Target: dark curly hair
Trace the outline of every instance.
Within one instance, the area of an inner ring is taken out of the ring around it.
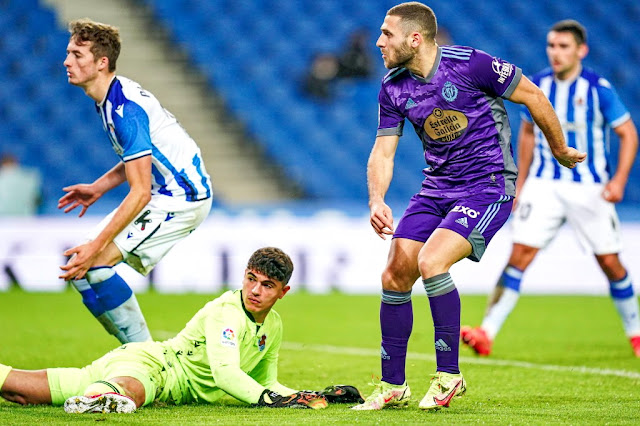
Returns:
[[[247,264],[247,268],[261,273],[273,279],[280,281],[285,286],[288,282],[294,269],[292,261],[288,255],[278,248],[274,247],[265,247],[255,251],[251,256]]]
[[[75,20],[70,22],[68,28],[70,34],[70,38],[80,45],[89,42],[93,43],[90,49],[96,60],[102,57],[107,57],[109,61],[109,71],[114,72],[116,68],[116,62],[119,56],[121,47],[121,42],[118,28],[113,26],[94,21],[88,18]]]

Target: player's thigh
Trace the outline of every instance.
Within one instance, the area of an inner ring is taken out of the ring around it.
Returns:
[[[614,204],[603,199],[601,195],[603,189],[603,185],[575,183],[567,186],[566,199],[567,204],[573,207],[567,211],[567,220],[579,236],[580,242],[596,255],[619,253],[622,248],[622,239],[619,219]]]
[[[418,265],[418,254],[427,240],[439,225],[442,220],[445,207],[439,205],[439,200],[416,194],[411,199],[395,230],[386,268],[383,274],[383,288],[396,291],[409,291],[414,283],[420,276]]]
[[[560,196],[562,189],[558,186],[558,182],[545,179],[530,178],[526,181],[518,198],[516,208],[512,216],[511,224],[513,241],[527,246],[538,248],[546,247],[555,236],[566,219],[567,207]]]
[[[438,227],[452,231],[462,237],[466,242],[454,237],[447,233],[439,233],[432,245],[428,240],[424,252],[425,256],[438,256],[436,259],[429,261],[432,266],[438,265],[443,266],[452,264],[461,259],[461,255],[469,250],[467,257],[474,261],[480,261],[489,243],[500,228],[505,224],[511,213],[513,202],[513,197],[494,193],[479,193],[452,200],[447,211],[446,215]],[[448,245],[452,247],[448,249],[442,247]],[[435,234],[430,238],[435,238]]]
[[[167,372],[170,368],[165,364],[162,346],[156,342],[139,342],[125,344],[111,351],[87,367],[95,370],[94,375],[100,376],[99,380],[107,380],[119,377],[129,377],[138,381],[144,389],[145,397],[145,405],[153,402],[159,391],[163,389],[167,381]]]
[[[104,378],[100,375],[100,371],[95,368],[89,366],[82,368],[51,368],[47,369],[47,376],[51,397],[51,401],[52,405],[57,406],[61,405],[69,398],[73,396],[83,395],[86,389],[91,383]]]
[[[429,278],[439,274],[447,272],[452,265],[462,259],[466,258],[472,254],[472,246],[468,239],[457,233],[449,229],[443,228],[437,228],[424,245],[418,256],[418,262],[420,273],[423,279]]]
[[[184,202],[176,208],[176,204],[170,204],[161,199],[155,198],[145,207],[140,215],[115,238],[114,242],[122,254],[125,262],[143,275],[147,275],[155,266],[171,249],[177,243],[188,236],[192,232],[202,223],[209,213],[211,205],[211,200],[207,200],[195,202]]]

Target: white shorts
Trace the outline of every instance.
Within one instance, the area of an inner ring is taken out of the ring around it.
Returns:
[[[170,197],[161,195],[153,196],[150,202],[144,207],[139,215],[119,234],[114,238],[114,242],[122,254],[124,262],[143,275],[147,275],[175,244],[186,237],[199,226],[208,215],[211,208],[212,199],[192,202],[174,200]],[[87,235],[90,240],[96,238],[109,222],[117,210],[117,208],[107,216]]]
[[[576,232],[581,244],[596,255],[618,253],[622,248],[620,225],[614,204],[603,199],[601,195],[605,184],[590,184],[533,178],[527,178],[517,201],[517,206],[512,218],[513,242],[543,249],[552,240],[563,223],[568,222]]]

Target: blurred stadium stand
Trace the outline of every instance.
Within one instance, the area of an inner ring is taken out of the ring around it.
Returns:
[[[337,207],[356,204],[366,207],[366,161],[375,136],[377,120],[377,95],[384,70],[375,42],[386,10],[398,2],[392,1],[318,0],[134,0],[138,4],[144,4],[167,31],[176,47],[183,50],[232,112],[245,126],[249,136],[262,146],[269,160],[279,164],[289,178],[300,183],[308,200]],[[68,86],[62,64],[68,34],[55,26],[54,12],[35,0],[0,0],[0,109],[0,151],[9,150],[18,155],[24,164],[40,167],[46,180],[45,195],[49,202],[43,213],[53,213],[62,186],[95,178],[113,165],[114,158],[89,100],[79,89]],[[634,42],[640,21],[640,3],[636,0],[618,0],[615,7],[593,0],[525,2],[459,0],[454,2],[440,0],[427,2],[434,10],[441,26],[446,27],[455,44],[474,46],[515,63],[528,75],[546,67],[545,40],[547,29],[557,20],[574,17],[588,28],[591,51],[585,62],[610,79],[635,119],[640,123],[640,80],[634,76],[640,63],[640,46]],[[342,80],[336,83],[334,100],[322,103],[305,96],[299,88],[315,53],[338,52],[355,30],[367,29],[377,72],[373,78],[362,80]],[[424,162],[421,145],[408,124],[397,153],[394,178],[386,200],[391,204],[404,207],[409,197],[419,189]],[[640,205],[640,169],[637,161],[622,208]],[[507,102],[515,139],[519,125],[519,109]],[[104,145],[92,144],[92,156],[83,155],[88,140],[104,138]],[[124,189],[119,188],[113,199],[122,197]],[[612,139],[612,152],[617,153],[617,141]]]

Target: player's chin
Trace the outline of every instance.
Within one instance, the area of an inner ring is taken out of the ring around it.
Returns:
[[[245,308],[250,311],[253,312],[257,312],[261,310],[261,303],[258,301],[250,299],[246,299],[245,302]]]

